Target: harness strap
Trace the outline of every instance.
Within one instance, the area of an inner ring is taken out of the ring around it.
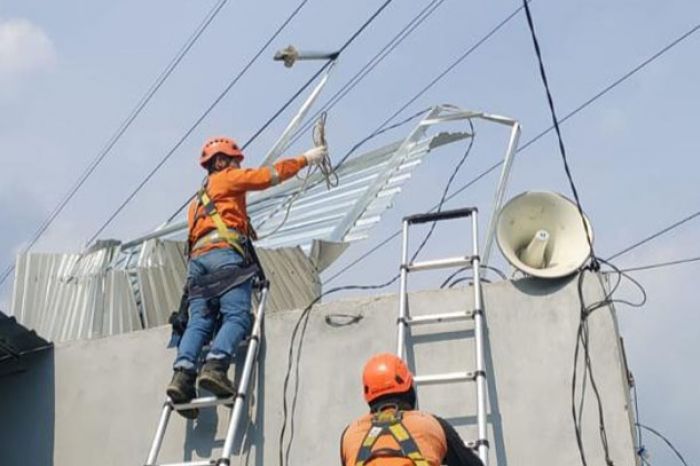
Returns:
[[[400,412],[397,416],[392,413],[379,413],[372,418],[372,424],[361,444],[361,446],[356,458],[355,466],[364,466],[371,461],[379,457],[402,457],[410,459],[417,466],[429,466],[429,464],[420,451],[417,444],[402,422]],[[388,448],[384,448],[373,451],[373,448],[379,437],[389,434],[395,439],[399,446],[400,450]]]
[[[241,244],[241,235],[237,232],[228,228],[218,212],[213,202],[207,193],[205,188],[203,188],[198,191],[197,196],[199,201],[216,226],[219,236],[223,239],[244,258],[246,257],[245,252]]]

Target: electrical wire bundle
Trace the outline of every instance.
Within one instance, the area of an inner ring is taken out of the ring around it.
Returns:
[[[601,396],[594,376],[589,344],[590,338],[588,319],[595,310],[617,303],[640,307],[645,304],[647,297],[646,292],[641,284],[607,260],[601,259],[595,255],[578,194],[567,160],[565,148],[548,83],[540,50],[527,0],[522,1],[539,66],[540,75],[545,91],[567,179],[573,193],[590,247],[590,263],[579,271],[577,282],[577,290],[580,307],[580,318],[576,337],[571,386],[571,406],[577,444],[583,466],[588,466],[583,445],[581,424],[582,414],[585,398],[585,382],[589,380],[596,398],[598,414],[600,440],[606,464],[610,466],[614,465],[610,455]],[[599,273],[597,277],[604,294],[604,299],[587,305],[584,300],[583,285],[586,271],[599,272],[601,263],[611,268],[617,279],[608,293]],[[640,291],[643,297],[638,303],[612,298],[621,283],[622,277],[628,278]],[[654,235],[639,242],[611,257],[617,257],[700,214],[700,213],[691,216]],[[583,367],[581,397],[577,408],[576,399],[578,359],[582,351]],[[675,447],[663,436],[649,428],[663,439],[673,450],[685,465],[685,461]],[[670,46],[633,71],[634,72],[667,50]],[[635,386],[635,410],[637,410],[636,388]],[[637,435],[641,444],[641,429]],[[637,427],[647,427],[636,422]],[[642,462],[648,463],[642,455]],[[697,27],[690,32],[696,31]],[[615,85],[622,81],[618,80]]]

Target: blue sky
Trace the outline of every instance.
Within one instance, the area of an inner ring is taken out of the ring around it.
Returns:
[[[4,219],[0,237],[0,270],[4,270],[102,147],[215,3],[189,0],[24,2],[0,0],[0,213]],[[564,124],[563,133],[581,200],[595,231],[595,251],[604,258],[700,209],[697,127],[700,33],[696,33]],[[257,2],[229,1],[146,109],[35,247],[35,251],[77,251],[167,152],[299,2],[284,0],[264,8]],[[339,47],[382,1],[324,2],[310,0],[270,48],[102,235],[126,240],[153,229],[180,206],[197,185],[202,174],[195,161],[200,145],[209,134],[229,134],[245,141],[317,68],[305,62],[289,70],[269,59],[276,50],[292,43],[303,49],[328,50]],[[700,3],[689,0],[649,1],[532,1],[532,9],[558,113],[563,116],[700,22]],[[694,373],[700,338],[696,277],[700,263],[634,274],[650,293],[644,309],[619,308],[621,329],[638,384],[642,421],[667,434],[691,462],[700,458],[695,421],[700,415],[695,391],[700,378]],[[517,7],[519,2],[447,1],[329,113],[328,128],[332,157],[340,157]],[[524,15],[520,14],[406,110],[403,117],[432,104],[444,103],[511,116],[522,122],[524,143],[549,126],[550,120]],[[432,153],[370,239],[352,246],[329,275],[393,232],[403,215],[427,209],[437,202],[441,188],[464,148],[454,147]],[[339,88],[428,2],[393,2],[344,53],[327,88],[326,97]],[[570,194],[552,133],[521,153],[514,164],[508,196],[530,189],[548,189]],[[625,267],[700,255],[700,218],[616,260]],[[503,156],[506,140],[504,131],[478,122],[474,150],[454,185],[459,187]],[[332,285],[377,283],[391,276],[397,267],[398,245],[395,241],[334,281]],[[457,197],[448,206],[478,205],[487,221],[496,175],[491,175]],[[292,114],[288,111],[252,144],[246,154],[251,165],[260,160]],[[452,229],[438,232],[425,255],[443,256],[457,237]],[[647,436],[652,464],[676,464],[664,446]],[[310,145],[306,136],[293,148],[300,153]],[[634,289],[625,285],[619,295],[634,299]],[[0,302],[9,305],[9,285],[5,284]],[[408,127],[368,146],[400,137]]]

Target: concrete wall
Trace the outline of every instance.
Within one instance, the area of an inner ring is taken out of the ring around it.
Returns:
[[[108,466],[143,465],[157,422],[174,352],[165,348],[170,329],[158,328],[119,336],[60,345],[51,361],[33,365],[27,373],[0,378],[0,463],[4,465]],[[580,464],[571,415],[571,374],[579,311],[575,280],[555,283],[523,280],[484,285],[484,294],[488,325],[487,361],[489,368],[492,463],[500,466]],[[298,398],[293,406],[294,376],[289,391],[289,411],[294,406],[294,425],[287,424],[286,439],[293,433],[288,464],[338,464],[338,439],[346,423],[366,411],[361,394],[360,373],[364,360],[376,351],[395,351],[397,296],[391,295],[363,299],[333,302],[312,309],[298,367]],[[301,312],[285,311],[268,316],[258,382],[253,394],[244,438],[237,445],[240,454],[231,464],[279,465],[278,443],[283,417],[282,393],[290,335]],[[614,315],[605,307],[590,317],[591,357],[603,403],[612,459],[616,464],[635,465],[625,373]],[[409,359],[420,374],[473,369],[473,330],[470,322],[415,327]],[[225,408],[205,410],[195,422],[172,416],[159,462],[178,462],[211,457],[222,445],[228,413]],[[467,441],[475,437],[474,390],[469,382],[419,388],[420,407],[450,419]],[[412,314],[454,311],[471,307],[471,287],[411,294],[410,307]],[[598,431],[597,409],[588,383],[583,411],[584,446],[589,464],[604,464]],[[597,280],[586,280],[585,301],[592,302],[603,298]],[[26,461],[25,453],[42,459],[53,448],[53,461]]]

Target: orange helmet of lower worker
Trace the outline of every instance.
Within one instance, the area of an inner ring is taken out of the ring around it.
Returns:
[[[206,168],[207,163],[216,155],[220,153],[237,159],[241,161],[244,157],[242,152],[235,140],[227,137],[215,137],[207,140],[203,145],[199,161],[200,165]]]
[[[365,365],[363,373],[364,398],[369,403],[382,396],[390,394],[406,393],[413,386],[413,376],[402,359],[390,353],[381,353],[370,358]]]

